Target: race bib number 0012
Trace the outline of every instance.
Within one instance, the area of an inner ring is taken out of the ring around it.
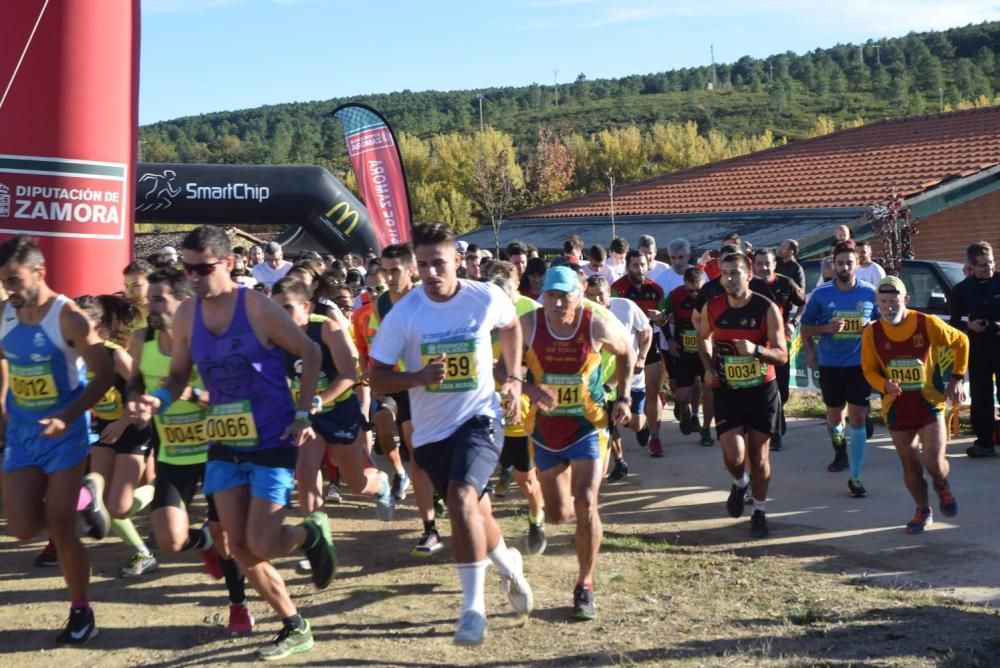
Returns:
[[[19,408],[36,409],[48,408],[58,404],[58,391],[50,363],[40,363],[32,365],[20,365],[10,364],[10,390]]]
[[[225,404],[211,405],[206,420],[206,428],[205,432],[208,439],[226,447],[239,448],[253,448],[258,445],[259,439],[249,400],[244,400]]]
[[[476,340],[470,340],[435,342],[421,344],[421,355],[422,365],[426,366],[433,358],[444,355],[445,377],[441,384],[434,386],[427,386],[427,390],[433,392],[468,392],[477,389],[479,381],[479,374],[476,350]]]

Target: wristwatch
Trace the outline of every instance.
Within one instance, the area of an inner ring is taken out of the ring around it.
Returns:
[[[754,351],[753,355],[756,359],[760,359],[765,349],[761,344],[757,344]]]

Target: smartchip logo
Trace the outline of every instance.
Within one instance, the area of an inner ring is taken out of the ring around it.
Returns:
[[[11,206],[10,190],[8,186],[0,182],[0,217],[10,217],[10,204]]]
[[[146,172],[139,179],[139,185],[142,190],[142,201],[135,209],[140,212],[151,212],[160,211],[170,208],[177,199],[188,200],[226,200],[264,202],[270,198],[270,187],[237,182],[210,186],[192,182],[184,183],[182,187],[176,183],[177,175],[174,170],[167,169],[160,173]]]
[[[145,173],[139,178],[139,185],[147,188],[143,194],[143,202],[137,206],[137,211],[156,211],[168,208],[172,205],[173,199],[181,193],[181,188],[175,185],[176,172],[168,169],[161,174]]]

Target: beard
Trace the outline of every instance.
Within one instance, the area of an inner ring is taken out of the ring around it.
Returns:
[[[885,321],[892,325],[898,325],[902,323],[905,318],[905,309],[901,308],[897,310],[883,312],[882,316]]]

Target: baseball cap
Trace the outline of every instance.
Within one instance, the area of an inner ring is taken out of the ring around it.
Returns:
[[[167,257],[170,257],[174,259],[178,258],[178,254],[175,248],[171,246],[166,246],[161,250],[161,254]]]
[[[282,252],[282,248],[280,244],[276,242],[272,241],[267,243],[264,247],[264,251],[265,255],[275,255]]]
[[[576,272],[568,266],[549,267],[544,276],[542,291],[556,290],[568,293],[580,290],[581,286]]]
[[[466,253],[468,248],[468,242],[461,240],[456,240],[456,250],[461,253]]]
[[[879,282],[877,290],[878,293],[897,293],[901,296],[907,295],[907,291],[905,285],[901,279],[895,276],[886,276]]]

